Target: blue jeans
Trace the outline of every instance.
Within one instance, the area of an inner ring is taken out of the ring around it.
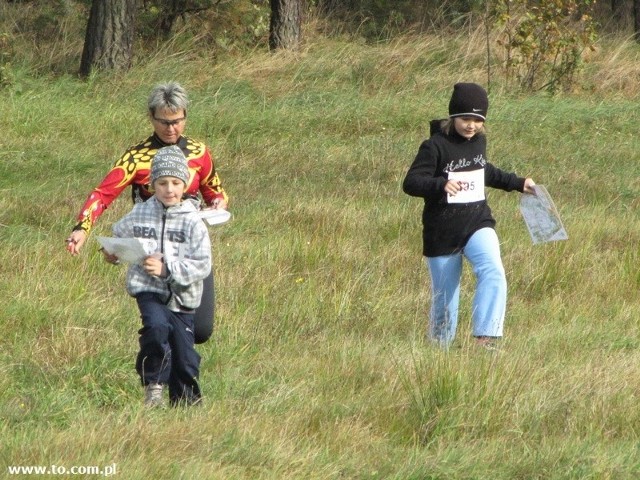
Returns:
[[[143,326],[139,331],[139,338],[140,350],[137,357],[136,369],[144,386],[153,383],[168,384],[170,401],[173,405],[183,402],[190,404],[198,401],[202,397],[198,382],[200,358],[194,347],[194,313],[181,313],[170,311],[159,296],[153,293],[142,293],[135,296],[140,311]]]
[[[484,228],[475,232],[468,241],[462,252],[456,254],[425,258],[430,272],[432,288],[432,298],[429,334],[432,339],[443,346],[448,347],[455,338],[457,326],[461,276],[464,256],[471,264],[476,280],[476,286],[472,311],[472,326],[473,336],[502,337],[507,295],[507,286],[505,272],[501,259],[499,242],[495,230],[491,228]]]

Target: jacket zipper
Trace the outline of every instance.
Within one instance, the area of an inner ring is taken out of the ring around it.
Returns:
[[[163,254],[163,264],[164,262],[164,243],[165,229],[166,223],[167,209],[164,205],[163,207],[162,220],[161,239],[161,243],[160,248],[161,252],[159,252]]]
[[[164,264],[166,269],[166,265],[164,251],[165,230],[167,213],[167,208],[163,204],[162,223],[161,236],[160,251],[162,255],[161,261]],[[173,292],[172,291],[171,286],[167,281],[167,287],[169,291],[169,295],[167,300],[165,304],[169,304],[173,296]],[[168,268],[166,273],[169,273]]]

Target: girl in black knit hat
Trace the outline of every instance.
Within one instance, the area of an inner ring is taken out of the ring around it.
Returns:
[[[495,348],[495,340],[502,337],[507,295],[506,277],[500,254],[499,242],[494,228],[496,223],[485,198],[485,187],[534,194],[534,180],[502,171],[487,161],[484,125],[489,105],[486,91],[479,85],[472,83],[457,83],[454,88],[449,105],[449,119],[431,121],[431,137],[422,143],[403,183],[404,193],[424,199],[423,221],[423,251],[430,274],[432,290],[429,337],[445,348],[455,339],[463,257],[469,261],[477,280],[472,311],[472,331],[477,343],[488,348]]]

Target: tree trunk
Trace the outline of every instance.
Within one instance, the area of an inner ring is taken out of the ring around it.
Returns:
[[[104,70],[125,70],[131,67],[135,17],[137,0],[93,0],[89,17],[80,67],[80,75],[84,77],[88,76],[93,68]]]
[[[634,37],[636,42],[640,43],[640,0],[633,0],[633,7],[634,29]]]
[[[612,16],[614,23],[614,25],[619,26],[621,21],[623,17],[623,0],[610,0],[610,5]]]
[[[270,28],[269,45],[271,50],[282,49],[294,49],[298,47],[300,42],[301,32],[302,0],[270,0],[271,10]]]
[[[336,12],[345,2],[338,0],[317,0],[317,8],[319,12],[323,15],[330,15]]]
[[[170,0],[164,2],[162,9],[162,13],[160,21],[160,30],[166,38],[169,38],[174,24],[178,17],[185,14],[187,8],[187,4],[186,0]]]

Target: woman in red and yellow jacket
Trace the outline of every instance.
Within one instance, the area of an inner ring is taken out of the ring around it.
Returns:
[[[76,218],[78,222],[65,242],[67,250],[73,255],[77,255],[83,246],[94,224],[107,207],[130,185],[133,202],[144,202],[153,195],[149,176],[151,161],[160,148],[171,145],[177,145],[183,152],[187,160],[189,171],[189,182],[185,191],[185,196],[200,200],[203,209],[227,209],[228,198],[222,186],[211,154],[204,144],[183,135],[187,117],[188,98],[185,89],[176,82],[157,85],[152,91],[148,100],[149,119],[153,127],[153,134],[141,142],[129,148],[125,152],[115,163],[101,182],[89,195]],[[201,306],[196,310],[195,333],[195,343],[204,343],[210,336],[213,329],[214,303],[214,293],[213,272],[205,281]]]

